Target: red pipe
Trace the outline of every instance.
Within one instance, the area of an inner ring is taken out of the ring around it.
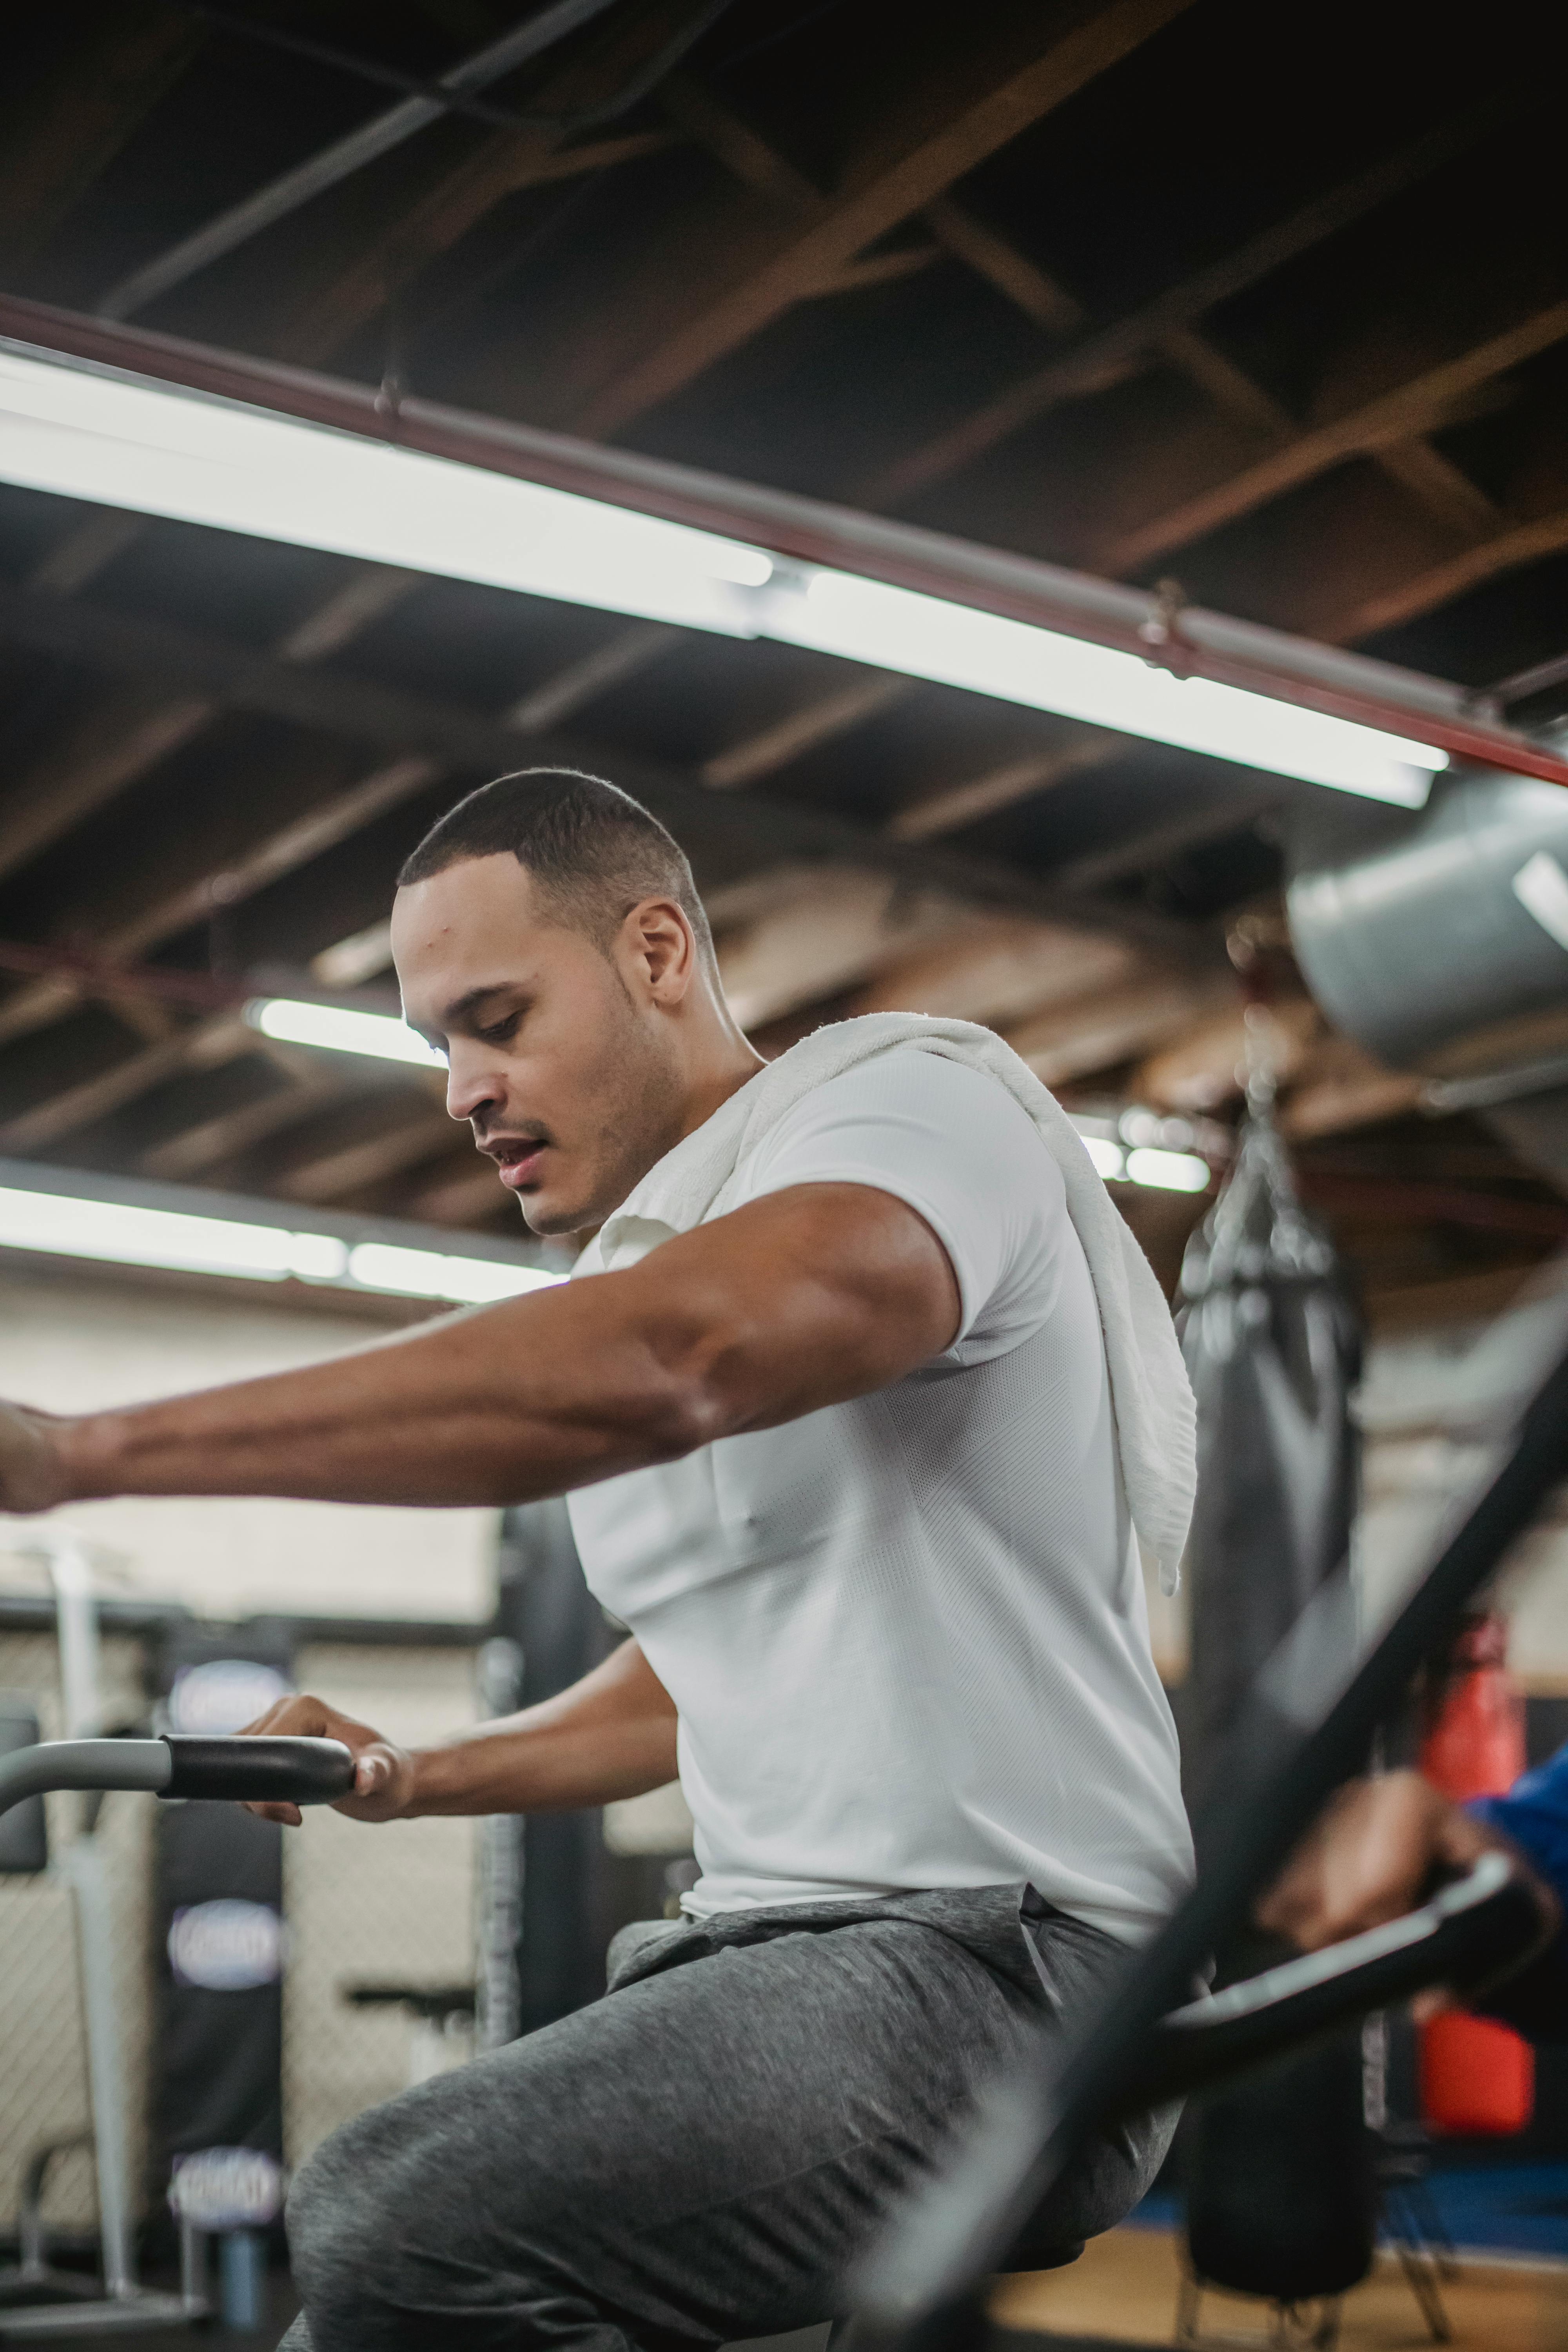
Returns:
[[[368,386],[0,293],[0,338],[140,375],[738,538],[801,562],[843,569],[1140,656],[1184,677],[1199,677],[1438,747],[1459,759],[1568,786],[1568,761],[1514,731],[1468,716],[1461,690],[1443,681],[1409,677],[1410,699],[1353,681],[1410,675],[1312,643],[1194,611],[1171,615],[1154,596],[902,524],[415,398],[392,402]],[[1279,666],[1203,642],[1207,635],[1254,639],[1279,647]],[[1288,666],[1296,647],[1303,667]]]

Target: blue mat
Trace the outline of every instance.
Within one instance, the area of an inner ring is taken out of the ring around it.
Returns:
[[[1568,2261],[1568,2163],[1543,2163],[1433,2171],[1426,2185],[1455,2246]],[[1129,2218],[1128,2226],[1179,2230],[1182,2220],[1181,2198],[1174,2190],[1152,2190]]]

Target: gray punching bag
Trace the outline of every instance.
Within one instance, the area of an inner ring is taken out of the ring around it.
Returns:
[[[1359,1318],[1328,1234],[1302,1208],[1264,1089],[1255,1088],[1229,1181],[1185,1254],[1177,1317],[1198,1409],[1198,1496],[1186,1564],[1192,1603],[1191,1665],[1182,1709],[1184,1778],[1196,1811],[1201,1865],[1205,1788],[1250,1683],[1316,1590],[1345,1559],[1357,1496],[1358,1443],[1349,1407],[1362,1353]],[[1286,2304],[1340,2294],[1370,2269],[1376,2229],[1373,2152],[1363,2117],[1359,2036],[1349,2035],[1197,2104],[1184,2130],[1188,2256],[1195,2279]],[[1219,1981],[1251,1973],[1280,1954],[1255,1939],[1220,1955]]]

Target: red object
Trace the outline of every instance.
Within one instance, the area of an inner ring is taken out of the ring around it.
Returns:
[[[1506,1668],[1507,1624],[1500,1616],[1472,1619],[1456,1641],[1447,1674],[1429,1715],[1419,1754],[1420,1769],[1434,1785],[1455,1802],[1505,1792],[1526,1768],[1523,1700]],[[1506,2136],[1525,2128],[1533,2112],[1533,2053],[1518,2034],[1496,2022],[1456,2010],[1430,2021],[1420,2028],[1418,2072],[1422,2114],[1430,2129],[1455,2137]]]

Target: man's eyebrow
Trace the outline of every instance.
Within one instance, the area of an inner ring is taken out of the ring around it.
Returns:
[[[469,990],[444,1008],[441,1016],[442,1028],[447,1032],[462,1024],[476,1008],[489,998],[521,985],[517,981],[500,980],[494,982],[480,984]]]

